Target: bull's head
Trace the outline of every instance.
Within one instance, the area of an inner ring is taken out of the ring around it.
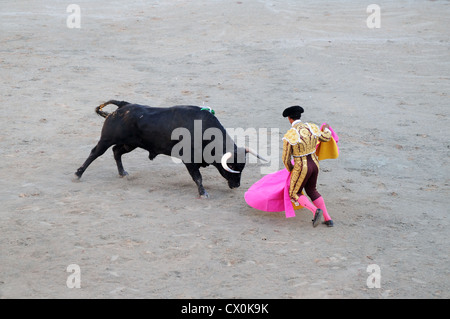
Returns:
[[[221,164],[224,172],[221,171],[221,173],[227,180],[230,188],[236,188],[240,186],[241,174],[245,166],[245,161],[238,161],[238,152],[227,152],[222,156],[221,160]],[[253,150],[247,147],[244,150],[245,154],[250,153],[258,158],[267,162],[267,160],[262,157]],[[233,161],[227,162],[232,158],[233,156]]]

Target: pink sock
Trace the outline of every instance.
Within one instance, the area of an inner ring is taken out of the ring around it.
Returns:
[[[323,197],[320,197],[313,201],[313,202],[315,206],[323,211],[323,216],[325,221],[331,220],[331,218],[327,212],[327,211]]]
[[[306,208],[312,212],[313,214],[316,212],[317,208],[305,195],[300,195],[298,199],[298,203],[302,206]]]

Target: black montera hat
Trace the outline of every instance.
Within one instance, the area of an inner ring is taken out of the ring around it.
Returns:
[[[304,110],[301,106],[295,105],[297,106],[292,106],[285,109],[282,114],[284,116],[282,117],[300,118],[302,113],[304,112]]]

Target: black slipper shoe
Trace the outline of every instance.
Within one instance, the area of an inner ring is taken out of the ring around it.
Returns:
[[[319,224],[322,217],[322,213],[323,213],[321,209],[317,209],[314,215],[314,219],[312,221],[313,227],[317,227],[318,223]]]
[[[325,221],[322,223],[329,227],[333,227],[334,225],[333,221],[331,220],[327,220],[329,221]]]

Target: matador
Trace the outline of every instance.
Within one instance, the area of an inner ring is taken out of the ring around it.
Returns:
[[[313,214],[313,226],[316,227],[320,222],[322,215],[327,226],[332,227],[333,223],[327,211],[323,198],[316,188],[317,181],[319,170],[319,164],[317,156],[315,152],[318,142],[328,142],[331,138],[331,132],[327,123],[322,131],[315,123],[302,122],[300,119],[304,109],[300,106],[291,106],[284,110],[283,117],[287,117],[292,126],[283,137],[283,148],[282,159],[286,168],[291,174],[290,180],[289,195],[293,203],[298,203],[302,206],[310,210]],[[306,196],[302,194],[303,189],[310,198],[311,202]]]

